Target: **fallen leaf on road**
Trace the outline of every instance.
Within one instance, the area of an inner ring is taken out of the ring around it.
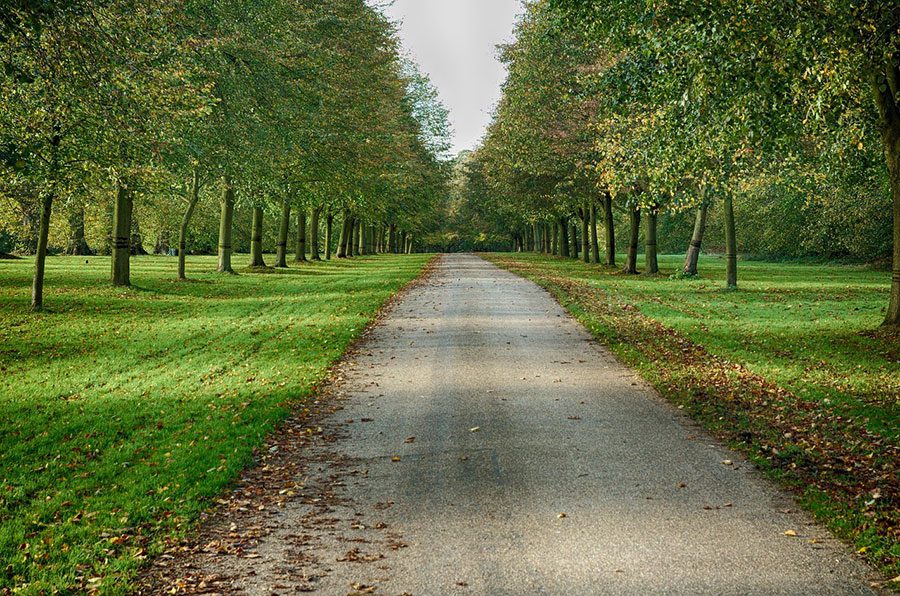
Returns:
[[[469,432],[475,433],[476,432],[480,432],[480,427],[474,427],[469,429]]]
[[[410,436],[405,439],[405,443],[409,444],[414,442],[416,438],[415,436]]]
[[[391,459],[392,462],[399,462],[401,461],[401,457],[399,456],[393,456]]]
[[[557,519],[562,519],[567,517],[567,514],[563,512],[560,512],[557,517],[559,518]]]
[[[729,466],[733,465],[733,461],[731,460],[723,460],[721,463],[724,465]]]
[[[788,530],[783,533],[785,536],[794,537],[798,536],[798,534],[793,530]]]

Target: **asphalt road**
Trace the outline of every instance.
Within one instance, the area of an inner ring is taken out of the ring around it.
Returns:
[[[741,456],[716,443],[608,353],[541,288],[471,255],[445,256],[427,282],[411,290],[374,331],[347,367],[338,389],[344,404],[324,425],[336,430],[304,477],[305,498],[272,516],[274,527],[252,556],[228,568],[232,590],[264,594],[316,590],[322,593],[433,594],[868,594],[871,571],[752,468]]]

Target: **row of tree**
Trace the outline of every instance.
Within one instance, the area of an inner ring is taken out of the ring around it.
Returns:
[[[32,308],[42,308],[44,270],[55,206],[65,207],[69,253],[90,253],[84,213],[101,213],[109,225],[104,243],[111,255],[111,283],[130,285],[130,256],[142,249],[135,210],[153,220],[157,237],[177,237],[178,275],[184,277],[191,227],[202,199],[214,194],[219,198],[217,246],[219,272],[232,272],[235,209],[251,212],[251,266],[261,266],[264,214],[278,216],[276,267],[287,265],[289,228],[296,220],[296,257],[302,259],[311,244],[311,258],[319,258],[319,230],[324,230],[327,257],[334,245],[340,258],[361,251],[410,249],[412,236],[435,226],[435,209],[447,190],[447,116],[428,80],[399,55],[395,29],[380,11],[361,0],[68,0],[64,2],[15,2],[0,14],[0,200],[6,214],[0,220],[20,222],[10,233],[35,254]],[[332,221],[339,221],[339,243],[331,240]]]
[[[616,237],[627,243],[624,271],[636,274],[640,239],[644,238],[645,272],[657,274],[658,224],[661,216],[676,220],[694,211],[693,233],[688,237],[684,273],[694,275],[711,208],[721,215],[729,287],[737,286],[738,232],[734,209],[782,213],[828,213],[825,204],[845,214],[829,242],[868,247],[874,243],[843,241],[848,235],[886,237],[882,245],[893,258],[892,289],[886,324],[900,325],[900,24],[900,5],[893,0],[846,2],[842,0],[672,0],[665,2],[634,2],[627,0],[532,0],[517,25],[515,41],[500,50],[510,72],[495,117],[481,146],[464,160],[456,189],[458,210],[496,232],[506,230],[519,250],[543,250],[617,266]],[[781,215],[778,220],[755,219],[754,235],[760,237],[798,217]],[[849,213],[862,214],[873,221],[854,221]],[[616,224],[624,217],[627,229],[617,233]],[[810,222],[806,229],[823,229],[820,223]]]

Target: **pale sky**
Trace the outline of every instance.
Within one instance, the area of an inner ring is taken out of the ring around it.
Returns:
[[[475,148],[489,123],[492,109],[500,97],[500,86],[506,75],[505,70],[496,58],[496,44],[512,41],[512,31],[516,16],[521,11],[520,0],[396,0],[393,4],[384,8],[387,15],[396,21],[402,21],[400,36],[405,48],[411,57],[429,77],[438,90],[443,104],[450,112],[450,120],[454,131],[453,152]],[[386,0],[375,0],[375,4],[384,5]]]

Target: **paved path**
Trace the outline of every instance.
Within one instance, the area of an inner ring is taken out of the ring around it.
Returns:
[[[236,591],[265,594],[314,589],[330,595],[376,587],[375,594],[867,594],[869,570],[797,509],[790,499],[767,483],[740,456],[715,443],[602,348],[541,289],[474,256],[445,256],[430,280],[409,292],[363,346],[338,389],[346,394],[343,408],[329,422],[342,437],[321,447],[326,455],[310,466],[307,491],[334,489],[327,506],[314,511],[317,498],[287,507],[277,515],[273,534],[261,541],[254,557],[231,569]]]

